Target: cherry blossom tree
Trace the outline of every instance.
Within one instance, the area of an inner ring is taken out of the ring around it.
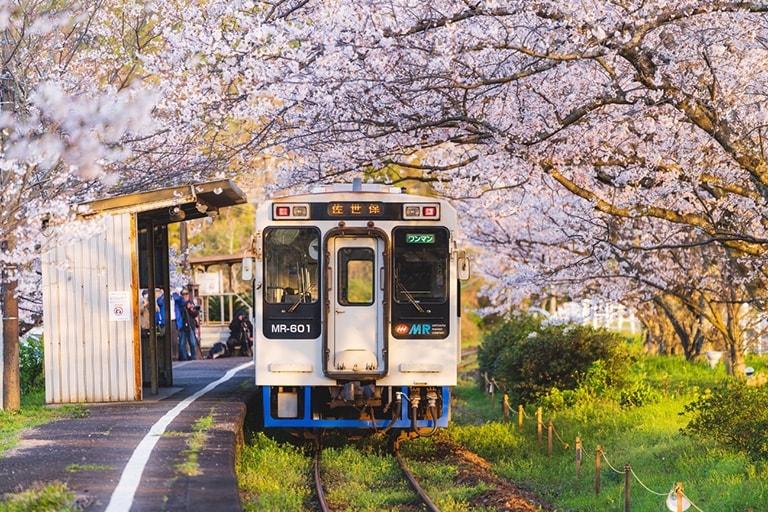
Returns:
[[[225,174],[259,181],[269,174],[270,186],[281,189],[343,178],[351,173],[427,183],[461,208],[466,239],[480,251],[476,267],[489,278],[488,299],[499,312],[534,298],[598,295],[635,306],[673,298],[692,315],[709,323],[735,358],[743,347],[744,306],[763,311],[767,172],[763,143],[768,72],[765,34],[768,6],[760,2],[633,0],[586,1],[338,0],[103,1],[87,3],[4,3],[2,21],[6,115],[2,116],[4,201],[8,202],[2,239],[15,241],[3,256],[6,267],[30,265],[43,226],[67,217],[72,201]],[[19,295],[35,294],[21,279]]]
[[[0,1],[0,20],[2,71],[0,78],[0,190],[3,206],[0,212],[0,267],[2,271],[3,347],[3,408],[15,411],[19,406],[19,320],[31,326],[39,320],[40,300],[39,247],[51,226],[65,224],[72,216],[72,204],[114,184],[107,169],[128,156],[126,142],[145,133],[149,127],[154,100],[152,95],[132,87],[116,88],[100,79],[92,68],[77,67],[74,56],[88,44],[90,23],[102,4],[78,3]]]
[[[508,307],[535,293],[577,297],[589,292],[624,301],[650,300],[675,280],[653,279],[666,270],[660,246],[671,252],[697,243],[725,256],[709,266],[693,264],[686,276],[692,289],[711,289],[711,304],[761,306],[768,177],[763,145],[766,121],[766,9],[764,2],[634,0],[554,1],[370,0],[365,2],[293,0],[267,2],[217,0],[180,7],[176,2],[157,2],[168,47],[144,59],[148,70],[162,78],[164,95],[180,120],[205,120],[205,126],[219,125],[222,147],[264,153],[279,163],[274,182],[281,187],[334,179],[351,172],[415,169],[463,208],[468,238],[486,252],[479,267],[494,279],[488,294],[499,309]],[[735,295],[711,286],[710,274],[718,268]],[[721,330],[736,333],[737,314]],[[725,341],[737,353],[742,340]]]

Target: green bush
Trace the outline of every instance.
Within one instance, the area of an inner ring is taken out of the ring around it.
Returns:
[[[638,407],[659,402],[661,398],[661,394],[655,389],[645,382],[637,382],[632,385],[620,390],[619,395],[619,403],[623,408],[632,407]]]
[[[626,341],[619,335],[608,330],[574,325],[543,325],[536,319],[526,316],[518,316],[500,325],[485,337],[478,353],[478,361],[481,373],[493,378],[504,391],[514,394],[520,401],[531,401],[547,396],[554,387],[561,391],[578,389],[588,398],[599,396],[609,388],[620,388],[625,385],[631,360]]]
[[[507,356],[506,353],[514,348],[509,340],[519,340],[538,330],[541,324],[538,318],[526,315],[520,315],[499,324],[484,336],[478,351],[478,365],[481,374],[486,373],[490,376],[499,376],[498,365],[502,363]]]
[[[748,386],[744,380],[733,380],[719,387],[704,392],[693,402],[686,406],[685,411],[693,416],[682,432],[715,441],[733,449],[743,452],[756,459],[768,459],[768,386]]]
[[[43,363],[43,342],[41,337],[35,336],[30,336],[20,341],[19,349],[20,371],[20,385],[22,394],[29,394],[43,390],[45,385]]]

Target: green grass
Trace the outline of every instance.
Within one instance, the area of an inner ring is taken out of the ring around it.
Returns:
[[[682,411],[700,392],[727,379],[722,363],[713,371],[704,363],[690,363],[675,357],[639,357],[633,366],[632,378],[657,388],[662,400],[637,408],[623,409],[610,400],[593,400],[556,412],[544,410],[543,443],[537,442],[536,405],[526,403],[523,430],[518,432],[516,401],[510,400],[509,423],[503,423],[501,390],[495,395],[495,402],[471,379],[462,382],[453,392],[453,423],[447,433],[494,464],[498,474],[533,489],[557,506],[557,511],[624,511],[624,464],[631,465],[631,510],[664,511],[664,499],[677,481],[682,483],[686,494],[701,511],[738,512],[768,510],[768,492],[762,482],[768,481],[768,465],[704,440],[680,434],[688,419]],[[312,482],[312,460],[302,448],[289,443],[280,443],[258,432],[239,453],[237,467],[244,511],[301,511],[314,509]],[[400,479],[396,463],[390,456],[373,453],[356,454],[353,448],[339,447],[324,450],[323,472],[331,502],[343,503],[348,510],[396,510],[412,493]],[[21,430],[64,417],[81,417],[88,414],[86,407],[45,408],[42,393],[22,397],[22,410],[18,413],[0,412],[0,455],[17,444]],[[0,512],[15,512],[25,510],[75,510],[74,498],[63,482],[41,484],[7,498],[0,506]],[[467,501],[484,489],[451,487],[454,468],[449,465],[422,467],[414,461],[414,472],[429,471],[429,491],[444,512],[464,512]],[[760,372],[766,372],[766,359],[749,355],[746,363]],[[202,437],[213,421],[213,411],[195,426],[195,433]],[[546,424],[552,419],[554,429],[553,455],[548,457]],[[597,445],[602,447],[599,495],[595,493]],[[577,436],[583,445],[580,476],[577,472],[575,444]],[[108,468],[76,466],[71,471],[98,470]],[[190,460],[200,447],[190,445]],[[33,508],[47,503],[49,508]]]
[[[704,364],[690,364],[679,358],[647,357],[638,361],[634,368],[635,376],[660,390],[663,397],[660,402],[625,410],[610,402],[579,404],[558,413],[543,411],[544,428],[542,444],[538,442],[535,406],[527,406],[522,431],[518,431],[516,403],[508,424],[502,422],[500,399],[493,408],[490,397],[462,385],[454,393],[473,416],[459,416],[449,432],[456,440],[494,463],[498,472],[512,481],[528,485],[563,511],[624,511],[625,464],[631,465],[630,500],[632,510],[665,510],[664,500],[677,481],[683,484],[685,494],[703,511],[725,511],[768,510],[768,492],[763,484],[768,478],[768,465],[703,440],[681,434],[679,430],[687,424],[688,418],[683,414],[684,406],[695,398],[700,391],[726,378],[721,366],[712,371]],[[552,420],[554,428],[552,458],[548,456],[546,425]],[[581,470],[578,477],[575,446],[577,436],[583,442]],[[600,493],[596,494],[597,445],[602,447],[600,479]],[[495,416],[485,422],[475,420]]]
[[[499,475],[533,490],[561,511],[624,511],[625,466],[629,464],[631,510],[664,511],[666,495],[681,481],[686,495],[700,510],[724,512],[768,509],[768,492],[762,482],[768,481],[768,466],[710,442],[680,433],[690,419],[684,414],[685,405],[693,401],[699,393],[727,379],[722,365],[713,370],[704,363],[690,363],[674,357],[641,357],[632,368],[632,380],[648,384],[658,391],[659,400],[641,407],[623,408],[606,397],[592,398],[559,411],[543,410],[543,442],[538,441],[536,405],[525,404],[523,429],[518,431],[517,404],[513,398],[509,404],[508,423],[503,421],[502,407],[503,393],[497,392],[494,401],[471,379],[462,382],[453,391],[451,437],[492,462]],[[374,511],[402,510],[411,499],[410,489],[402,483],[395,460],[375,449],[359,452],[357,448],[340,446],[323,450],[322,469],[328,500],[345,510]],[[300,448],[258,435],[244,453],[239,472],[244,495],[248,498],[244,510],[312,510],[311,461]],[[427,479],[424,486],[441,509],[448,512],[468,511],[467,502],[485,490],[481,487],[465,487],[452,484],[456,469],[448,464],[420,463],[417,457],[410,462],[416,475]],[[598,444],[601,448],[600,492],[596,494]],[[553,451],[549,457],[547,424],[553,423]],[[420,442],[404,443],[404,454],[419,449]],[[747,362],[759,371],[766,367],[760,359]],[[576,440],[581,442],[581,465],[577,467]]]
[[[36,484],[31,488],[18,493],[8,494],[4,496],[5,501],[0,503],[0,512],[74,512],[82,509],[76,502],[74,493],[68,489],[66,483],[56,482],[48,484]]]
[[[364,454],[353,446],[323,449],[320,467],[327,500],[331,509],[341,509],[365,512],[374,512],[392,510],[397,510],[396,506],[403,503],[418,503],[418,498],[403,478],[397,460],[391,455]]]
[[[311,459],[306,456],[301,449],[287,443],[280,443],[258,432],[241,451],[238,458],[237,471],[242,503],[244,512],[297,512],[311,509],[310,501],[313,490],[311,486],[313,469]]]
[[[44,391],[22,396],[20,411],[12,413],[5,411],[0,411],[0,458],[7,451],[17,446],[20,432],[38,425],[50,422],[72,414],[73,408],[69,407],[57,409],[45,408]]]
[[[66,467],[66,471],[71,473],[83,471],[95,471],[110,470],[115,469],[111,466],[107,465],[83,464],[72,464]]]
[[[180,435],[186,437],[187,448],[181,452],[186,458],[183,462],[176,465],[176,470],[188,476],[192,476],[201,474],[198,459],[199,454],[205,446],[208,439],[208,431],[213,425],[215,408],[211,408],[209,415],[200,418],[193,423],[191,433],[186,433],[170,432],[165,434],[172,435]]]

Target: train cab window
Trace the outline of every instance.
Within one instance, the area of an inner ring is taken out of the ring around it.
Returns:
[[[395,302],[402,303],[440,303],[446,301],[448,290],[448,266],[450,257],[448,232],[445,228],[433,227],[426,228],[412,227],[403,227],[393,230],[394,250],[394,287],[393,291]]]
[[[375,287],[374,270],[375,255],[373,250],[369,248],[345,248],[338,252],[339,280],[338,287],[339,291],[338,302],[344,306],[365,305],[373,304]]]
[[[319,232],[316,228],[296,227],[267,228],[264,233],[264,263],[265,301],[272,304],[283,303],[315,303],[319,296]]]

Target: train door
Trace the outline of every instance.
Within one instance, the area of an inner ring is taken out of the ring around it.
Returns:
[[[326,343],[326,374],[333,377],[360,379],[377,377],[386,374],[386,311],[384,307],[386,288],[385,283],[387,271],[384,258],[386,241],[383,237],[366,235],[354,236],[331,236],[328,241],[328,319]]]

